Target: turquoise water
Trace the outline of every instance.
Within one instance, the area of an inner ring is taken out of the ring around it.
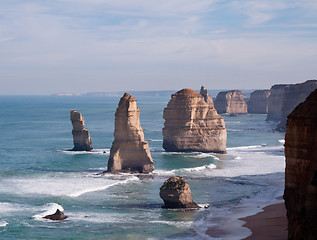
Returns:
[[[106,169],[110,148],[113,140],[114,116],[120,96],[103,97],[81,96],[0,96],[0,127],[1,131],[0,148],[0,239],[185,239],[201,239],[208,238],[204,233],[206,226],[216,226],[218,223],[212,219],[221,213],[222,217],[229,216],[232,208],[246,203],[250,206],[267,203],[282,193],[284,164],[282,134],[273,132],[274,123],[265,122],[266,115],[243,115],[235,117],[224,116],[228,133],[228,154],[184,153],[165,153],[162,147],[163,110],[169,100],[169,96],[136,96],[141,113],[140,118],[146,141],[148,139],[156,170],[151,175],[113,174],[97,175]],[[210,204],[210,208],[197,211],[180,211],[161,209],[163,203],[159,196],[159,188],[167,178],[174,175],[182,175],[189,182],[194,200],[199,204]],[[83,114],[86,128],[90,131],[93,143],[94,151],[90,153],[64,151],[73,147],[69,114],[73,108]],[[56,208],[64,208],[64,213],[70,217],[61,223],[42,219],[42,216],[55,212]]]

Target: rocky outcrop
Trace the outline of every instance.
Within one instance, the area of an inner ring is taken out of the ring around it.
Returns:
[[[214,102],[214,105],[218,113],[226,113],[231,115],[238,114],[246,114],[247,112],[247,105],[245,101],[244,100],[242,92],[238,90],[233,90],[231,91],[219,92]]]
[[[206,89],[202,86],[201,85],[200,93],[204,98],[205,102],[211,107],[213,108],[214,107],[214,103],[212,98],[209,94],[207,89]]]
[[[45,216],[42,218],[58,221],[63,220],[69,217],[65,215],[64,214],[64,213],[58,209],[57,209],[55,213],[50,215]]]
[[[73,128],[72,132],[73,138],[74,148],[71,150],[76,151],[90,151],[93,149],[92,145],[92,141],[88,130],[86,128],[85,130],[84,122],[85,122],[81,114],[75,110],[72,110],[70,114],[70,119],[72,123]]]
[[[163,200],[165,204],[164,208],[200,208],[193,200],[191,194],[190,188],[186,180],[183,178],[179,176],[175,176],[170,178],[164,182],[160,189],[160,196]]]
[[[268,98],[270,94],[270,91],[268,90],[257,90],[253,92],[252,92],[250,96],[250,99],[247,104],[248,106],[248,113],[263,114],[267,114],[268,112]]]
[[[280,121],[282,116],[281,112],[283,99],[284,89],[289,85],[285,84],[279,84],[277,85],[273,85],[270,90],[270,95],[268,98],[268,112],[266,120],[269,121]]]
[[[150,152],[148,142],[144,141],[144,134],[140,124],[140,120],[139,118],[140,112],[136,103],[136,99],[126,92],[119,102],[115,115],[115,123],[114,140],[110,152],[110,157],[108,163],[108,172],[114,173],[119,172],[133,172],[148,173],[154,171],[154,164]]]
[[[287,211],[288,223],[288,239],[304,239],[310,240],[317,239],[317,89],[305,101],[295,108],[292,113],[288,116],[286,133],[285,138],[285,155],[286,159],[285,182],[285,187],[284,198]]]
[[[163,131],[163,148],[167,151],[182,151],[218,152],[222,153],[226,152],[226,146],[227,134],[223,118],[219,115],[215,109],[206,103],[202,95],[196,92],[192,89],[185,88],[172,95],[171,99],[164,110],[163,117],[165,120]]]
[[[303,83],[295,84],[293,84],[288,86],[284,88],[284,92],[283,97],[281,112],[281,120],[277,127],[277,129],[281,131],[285,131],[286,130],[286,126],[287,116],[294,110],[296,106],[305,100],[309,94],[317,88],[317,80],[309,80]]]

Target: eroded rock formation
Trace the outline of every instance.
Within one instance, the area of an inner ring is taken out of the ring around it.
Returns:
[[[204,99],[207,104],[209,104],[209,106],[213,108],[214,107],[214,103],[212,98],[209,94],[207,89],[206,89],[202,86],[201,85],[200,93],[204,98]]]
[[[140,112],[136,103],[136,99],[126,92],[119,102],[115,115],[115,123],[114,140],[110,152],[110,157],[108,163],[108,172],[114,173],[119,172],[133,172],[148,173],[153,171],[154,167],[148,144],[148,142],[144,141],[144,134],[140,124],[140,120],[139,118]]]
[[[283,96],[285,87],[289,86],[286,84],[279,84],[277,85],[273,85],[270,90],[270,95],[268,98],[268,112],[266,120],[269,121],[280,121],[282,116],[281,110],[282,108]]]
[[[270,91],[268,90],[257,90],[251,93],[250,99],[247,104],[248,106],[248,113],[265,114],[269,113],[268,112],[268,98],[270,94]]]
[[[73,138],[74,148],[71,150],[76,151],[90,151],[93,149],[92,145],[92,141],[88,130],[86,128],[85,130],[84,122],[85,122],[81,114],[75,110],[72,110],[70,114],[70,119],[72,123],[73,128],[72,132]]]
[[[288,223],[288,239],[301,239],[310,240],[317,239],[317,89],[305,101],[295,108],[292,113],[288,116],[286,133],[285,138],[285,155],[286,159],[285,182],[285,187],[284,198],[287,211]]]
[[[231,91],[219,92],[214,102],[214,105],[218,113],[226,113],[231,115],[236,114],[246,114],[247,112],[247,105],[245,101],[244,100],[242,92],[238,90],[233,90]]]
[[[167,151],[189,151],[212,152],[219,152],[223,153],[226,152],[226,146],[227,134],[223,118],[219,115],[215,109],[206,103],[202,95],[196,92],[192,89],[185,88],[172,95],[172,97],[167,106],[164,110],[163,117],[165,120],[163,131],[163,148]]]
[[[313,91],[317,88],[317,80],[309,80],[305,82],[304,83],[294,84],[288,86],[284,88],[284,92],[283,97],[281,112],[281,120],[277,127],[279,131],[284,131],[286,130],[286,126],[287,116],[294,110],[296,106],[304,101],[307,97]]]
[[[64,214],[64,213],[58,209],[57,209],[55,213],[50,215],[45,216],[42,218],[58,221],[63,220],[69,217],[65,215]]]
[[[183,178],[179,176],[175,176],[170,178],[164,182],[160,189],[160,196],[163,200],[166,208],[200,208],[193,200],[191,194],[190,188],[186,180]]]

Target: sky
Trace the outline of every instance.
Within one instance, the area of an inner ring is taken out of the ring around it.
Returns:
[[[317,78],[317,0],[132,0],[0,0],[0,95],[72,93],[155,90],[178,90],[186,87],[199,89],[202,84],[208,89],[266,89],[277,83],[296,83]]]

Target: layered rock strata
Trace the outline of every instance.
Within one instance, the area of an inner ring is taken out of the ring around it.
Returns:
[[[85,127],[84,122],[85,122],[81,114],[75,110],[72,110],[70,114],[70,119],[72,123],[73,129],[72,131],[73,139],[74,146],[72,150],[75,151],[90,151],[93,149],[92,145],[92,141],[89,132]]]
[[[257,90],[253,92],[252,92],[250,96],[250,99],[247,104],[248,106],[248,113],[263,114],[267,114],[268,112],[268,98],[270,94],[270,91],[268,90]]]
[[[231,91],[227,91],[218,93],[214,102],[214,105],[218,113],[226,113],[231,115],[238,114],[246,114],[247,112],[247,105],[244,99],[242,92],[238,90],[233,90]]]
[[[290,86],[286,84],[279,84],[277,85],[273,85],[270,90],[270,95],[268,98],[268,112],[266,120],[269,121],[280,121],[282,116],[281,109],[282,111],[282,107],[283,97],[285,87]]]
[[[214,103],[212,98],[209,94],[207,89],[206,89],[202,86],[201,85],[200,93],[204,98],[205,102],[211,107],[213,108],[214,107]]]
[[[285,131],[286,129],[287,116],[294,110],[297,105],[304,101],[310,93],[314,91],[317,87],[317,80],[309,80],[303,83],[295,84],[293,84],[288,86],[284,88],[284,92],[283,97],[281,112],[281,120],[277,127],[279,131]]]
[[[186,180],[183,178],[179,176],[168,178],[160,188],[160,196],[163,200],[165,205],[163,206],[166,208],[200,208],[193,200],[191,194],[190,188]]]
[[[206,103],[202,95],[196,92],[192,89],[185,88],[172,95],[171,99],[164,110],[163,117],[165,120],[163,131],[163,148],[167,151],[182,151],[218,152],[222,153],[226,152],[226,146],[227,134],[223,118],[219,115],[215,109]]]
[[[310,240],[317,239],[317,89],[310,94],[306,101],[297,106],[293,112],[288,116],[286,133],[285,138],[285,155],[286,159],[285,182],[285,187],[284,198],[287,211],[288,223],[288,239],[305,239]]]
[[[64,213],[58,209],[57,209],[55,213],[50,215],[44,216],[43,218],[52,220],[57,221],[63,220],[69,217],[68,216],[64,215]]]
[[[144,141],[144,134],[140,124],[140,117],[139,119],[140,112],[137,106],[136,99],[126,92],[119,102],[115,115],[115,123],[114,140],[110,152],[110,157],[108,163],[108,172],[114,173],[119,172],[133,172],[148,173],[154,171],[154,164],[150,152],[148,142]]]

